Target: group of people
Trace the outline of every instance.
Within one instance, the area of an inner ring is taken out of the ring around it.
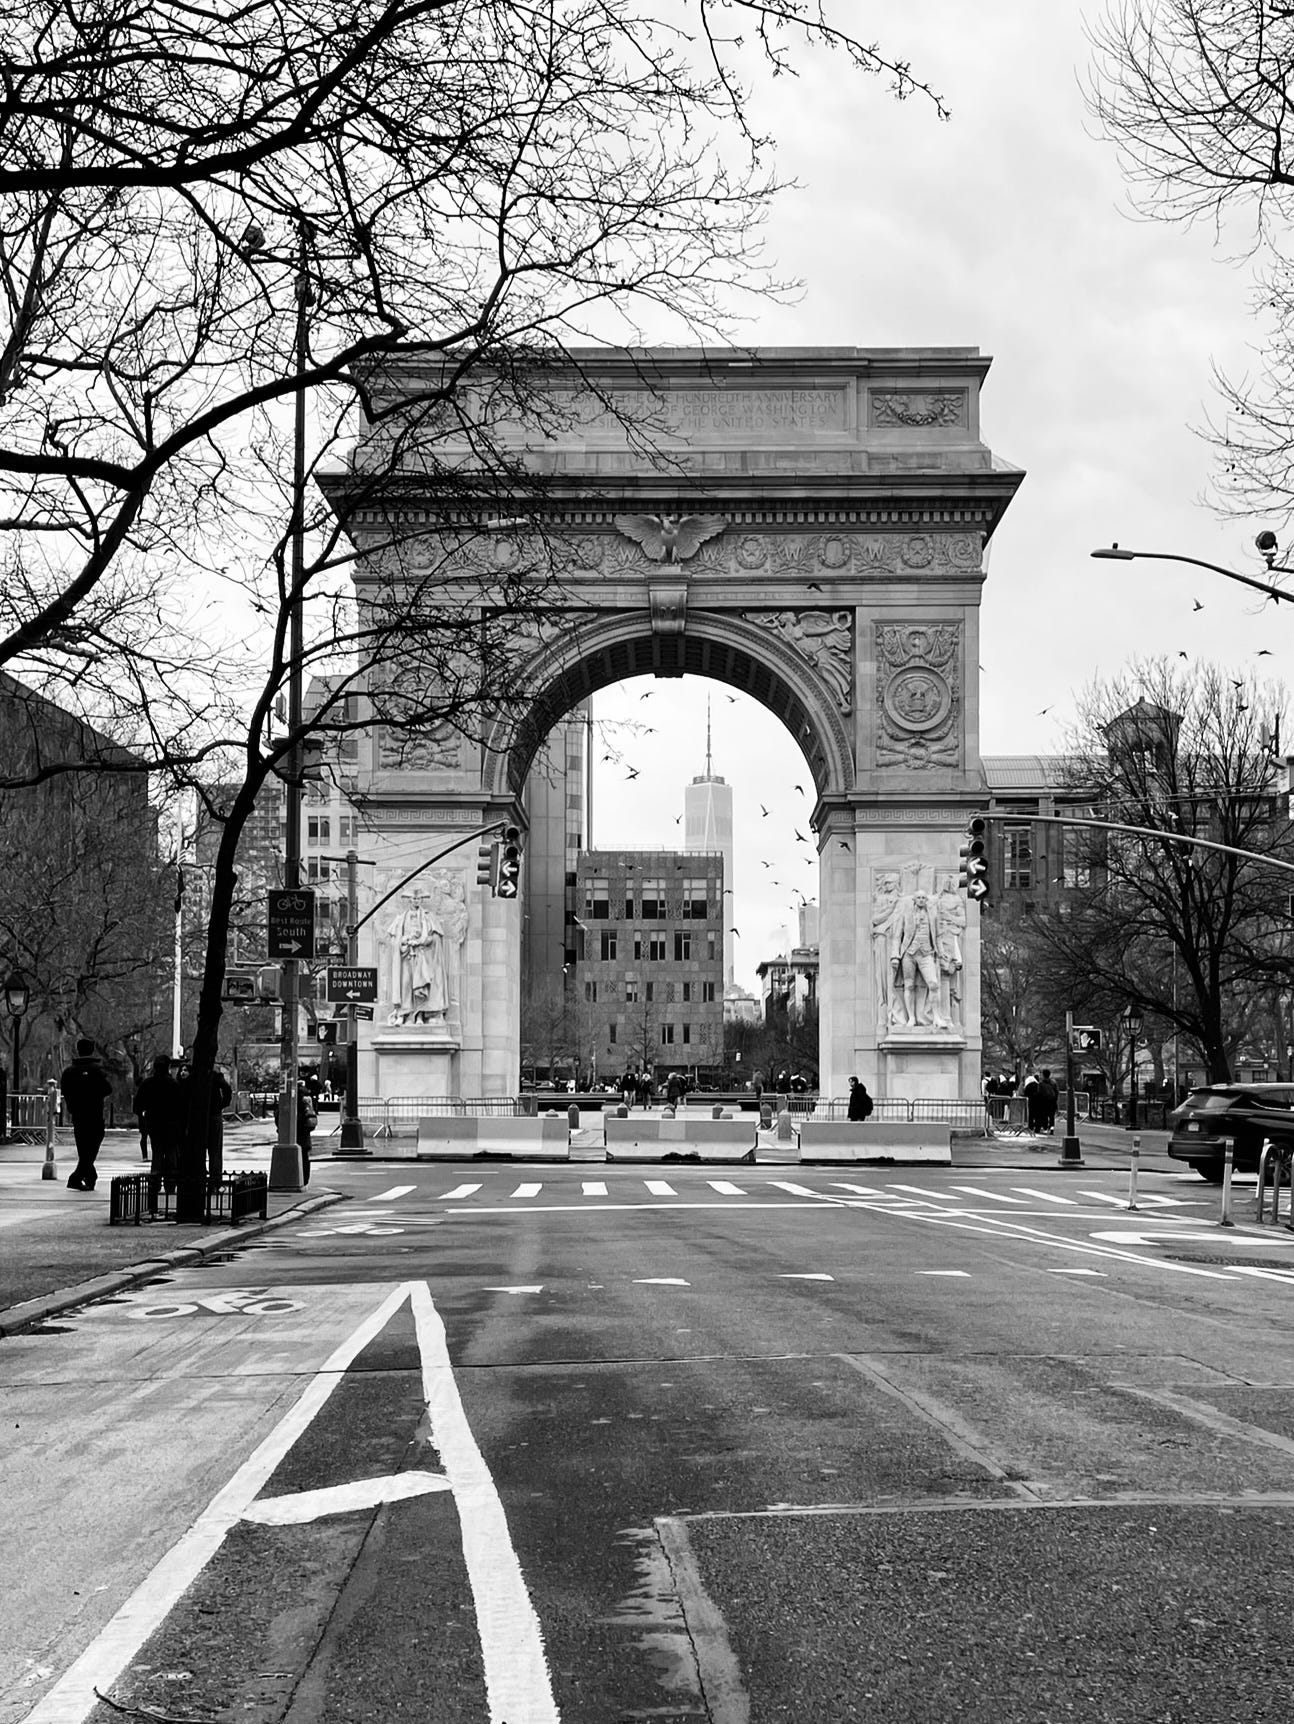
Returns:
[[[1025,1101],[1025,1124],[1031,1133],[1039,1135],[1053,1135],[1059,1102],[1059,1091],[1049,1067],[1036,1071],[1031,1068],[1021,1083],[1008,1073],[986,1076],[982,1089],[992,1115],[1003,1119],[1007,1113],[1007,1099],[1019,1094]]]

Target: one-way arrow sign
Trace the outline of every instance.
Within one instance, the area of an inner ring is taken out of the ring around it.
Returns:
[[[377,967],[356,965],[338,966],[328,966],[326,984],[326,999],[332,1003],[374,1003],[377,998]]]

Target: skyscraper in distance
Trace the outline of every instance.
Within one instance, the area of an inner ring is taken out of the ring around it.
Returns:
[[[705,771],[684,787],[684,849],[689,852],[720,852],[724,860],[724,883],[728,889],[724,909],[724,974],[726,987],[734,983],[735,941],[733,931],[735,924],[735,889],[733,831],[733,788],[712,771],[710,702],[707,697],[707,718]]]

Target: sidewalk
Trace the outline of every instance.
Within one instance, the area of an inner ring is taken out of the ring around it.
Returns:
[[[111,1177],[144,1170],[134,1129],[109,1131],[98,1158],[98,1184],[91,1194],[68,1189],[65,1182],[76,1161],[69,1131],[56,1146],[55,1179],[43,1179],[44,1146],[0,1142],[0,1336],[8,1336],[57,1312],[112,1293],[247,1240],[285,1222],[341,1200],[338,1193],[310,1188],[302,1193],[270,1192],[267,1220],[249,1220],[234,1226],[163,1222],[110,1226],[108,1220]],[[225,1171],[268,1171],[274,1136],[272,1121],[227,1127],[225,1138]]]

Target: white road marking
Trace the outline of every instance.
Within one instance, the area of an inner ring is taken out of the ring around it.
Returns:
[[[816,1272],[800,1272],[798,1273],[781,1273],[777,1278],[800,1279],[814,1281],[833,1281],[834,1277],[830,1273]]]
[[[1115,1196],[1106,1193],[1083,1190],[1078,1194],[1100,1202],[1107,1203],[1119,1209],[1126,1209],[1128,1205],[1128,1199]],[[1149,1198],[1141,1199],[1139,1195],[1139,1201],[1151,1202]]]
[[[393,1290],[321,1366],[297,1402],[215,1497],[190,1528],[157,1564],[89,1646],[26,1717],[23,1724],[79,1724],[99,1702],[97,1692],[107,1692],[220,1547],[230,1527],[239,1520],[279,1464],[328,1399],[351,1362],[383,1328],[408,1295],[403,1285]]]
[[[537,1294],[543,1291],[543,1284],[536,1285],[498,1286],[488,1286],[482,1290],[512,1295],[531,1294]]]
[[[378,1203],[394,1201],[403,1196],[418,1189],[414,1184],[396,1185],[382,1193],[370,1197],[367,1201],[371,1203]]]
[[[1091,1238],[1112,1243],[1145,1246],[1177,1241],[1218,1243],[1220,1237],[1217,1231],[1178,1231],[1126,1230],[1125,1229],[1093,1232]]]
[[[916,1272],[928,1277],[957,1278],[971,1278],[969,1272],[954,1270],[925,1270]]]
[[[685,1287],[691,1285],[688,1281],[677,1278],[660,1277],[662,1278],[636,1278],[633,1284],[668,1286],[681,1286]]]
[[[959,1199],[947,1194],[913,1186],[901,1184],[892,1184],[887,1187],[888,1190],[912,1193],[923,1200],[928,1202],[959,1203]]]
[[[1017,1197],[1012,1197],[1003,1193],[995,1193],[978,1187],[954,1186],[952,1190],[969,1195],[985,1198],[995,1202],[1011,1204],[1024,1204],[1026,1199]]]
[[[1057,1267],[1047,1267],[1045,1272],[1049,1273],[1101,1278],[1106,1278],[1104,1272],[1084,1267],[1072,1266],[1059,1266]]]
[[[732,1182],[711,1180],[707,1182],[713,1190],[723,1195],[746,1196],[745,1190]]]
[[[1013,1187],[1013,1191],[1048,1202],[1060,1205],[1073,1207],[1077,1206],[1073,1199],[1042,1191],[1031,1188]]]
[[[306,1524],[326,1516],[362,1510],[451,1488],[448,1477],[423,1471],[409,1472],[355,1481],[346,1484],[257,1500],[245,1510],[242,1519],[260,1524],[280,1526]]]
[[[545,1655],[541,1627],[511,1540],[504,1508],[466,1417],[450,1363],[444,1326],[425,1283],[414,1283],[410,1293],[423,1367],[423,1384],[433,1443],[450,1482],[460,1521],[463,1554],[474,1602],[483,1663],[490,1724],[561,1724]]]
[[[443,1194],[438,1201],[451,1201],[465,1198],[470,1196],[482,1189],[482,1185],[477,1183],[462,1184]]]
[[[821,1195],[818,1191],[795,1183],[778,1180],[769,1180],[768,1184],[775,1188],[783,1190],[791,1195],[799,1197],[817,1197]]]
[[[676,1196],[677,1192],[668,1182],[661,1180],[647,1180],[643,1182],[651,1194],[657,1196]]]
[[[835,1188],[847,1191],[853,1194],[876,1198],[883,1198],[885,1194],[879,1189],[860,1185],[841,1182],[832,1182]]]
[[[527,1198],[537,1196],[542,1188],[541,1183],[521,1183],[511,1194],[511,1198]]]
[[[1294,1283],[1294,1272],[1275,1266],[1235,1265],[1236,1272],[1260,1278],[1271,1279],[1287,1283]]]
[[[596,1197],[606,1197],[608,1193],[608,1188],[606,1183],[602,1181],[586,1181],[582,1183],[582,1195]]]

